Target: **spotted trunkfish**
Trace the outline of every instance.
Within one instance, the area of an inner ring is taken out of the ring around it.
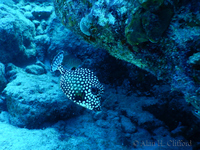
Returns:
[[[63,60],[64,56],[64,51],[60,51],[54,58],[52,62],[51,69],[52,72],[59,70],[61,74],[60,83],[61,88],[67,97],[75,103],[90,110],[99,111],[101,110],[101,105],[100,100],[101,102],[101,96],[104,90],[104,88],[101,84],[98,79],[93,73],[92,71],[86,68],[78,68],[73,70],[73,69],[69,70],[64,68],[61,64]]]

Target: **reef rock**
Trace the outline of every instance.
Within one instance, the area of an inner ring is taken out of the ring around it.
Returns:
[[[35,27],[33,23],[28,19],[24,17],[22,13],[3,4],[0,4],[0,19],[1,17],[0,26],[0,61],[4,63],[13,62],[20,62],[24,60],[27,60],[34,59],[35,53],[36,55],[34,47],[33,40],[35,33]]]
[[[136,128],[134,124],[132,123],[130,119],[124,116],[121,116],[122,130],[123,128],[124,132],[128,133],[132,133],[136,132]]]
[[[36,75],[41,75],[46,73],[46,69],[42,66],[34,64],[32,65],[30,65],[25,68],[25,71],[28,73]]]
[[[198,77],[200,76],[199,68],[200,64],[195,65],[191,64],[191,60],[190,56],[200,51],[200,23],[199,10],[195,8],[200,8],[200,3],[196,0],[191,1],[165,0],[95,0],[74,1],[72,0],[55,0],[54,2],[56,15],[61,19],[62,24],[88,42],[97,47],[100,47],[105,49],[113,56],[131,63],[155,75],[158,79],[162,79],[172,84],[172,90],[176,90],[181,91],[184,95],[186,100],[192,104],[198,111],[200,117],[200,81]]]
[[[7,81],[5,77],[5,68],[4,64],[0,63],[0,91],[1,91],[5,88]]]
[[[76,105],[69,100],[67,98],[63,93],[59,86],[58,77],[52,77],[51,74],[46,75],[48,74],[36,75],[25,73],[22,69],[15,67],[16,76],[10,83],[9,82],[3,92],[6,99],[7,107],[10,116],[9,119],[11,124],[21,127],[36,128],[48,121],[49,122],[59,120],[59,118],[66,119],[75,115],[79,114],[80,110],[83,110],[83,108]],[[13,71],[11,69],[8,73]],[[72,110],[74,111],[69,111]]]
[[[37,46],[36,49],[36,55],[38,59],[38,60],[43,61],[45,60],[45,57],[47,53],[47,50],[50,44],[50,40],[49,35],[48,37],[45,33],[44,35],[39,35],[35,37],[35,42]]]
[[[35,20],[43,20],[41,19],[47,20],[49,18],[53,11],[53,7],[51,6],[42,7],[36,6],[32,11],[32,15],[33,15]]]

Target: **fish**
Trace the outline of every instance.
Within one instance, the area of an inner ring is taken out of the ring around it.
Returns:
[[[60,81],[60,86],[65,95],[72,101],[77,104],[90,110],[99,111],[101,111],[101,96],[104,92],[104,88],[103,86],[98,79],[90,69],[84,68],[65,69],[62,64],[64,57],[64,51],[60,51],[54,58],[51,65],[51,72],[55,72],[58,69],[61,74]]]

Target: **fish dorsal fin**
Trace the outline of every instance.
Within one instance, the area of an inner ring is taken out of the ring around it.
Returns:
[[[54,58],[51,65],[51,71],[53,72],[59,69],[58,68],[60,65],[62,68],[61,64],[63,60],[64,56],[64,52],[62,51],[58,53]]]

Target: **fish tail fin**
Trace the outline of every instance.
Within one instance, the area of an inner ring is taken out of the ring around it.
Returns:
[[[64,52],[62,51],[58,53],[54,58],[51,65],[51,71],[53,72],[57,70],[58,70],[58,68],[61,64],[63,60],[64,56]]]

